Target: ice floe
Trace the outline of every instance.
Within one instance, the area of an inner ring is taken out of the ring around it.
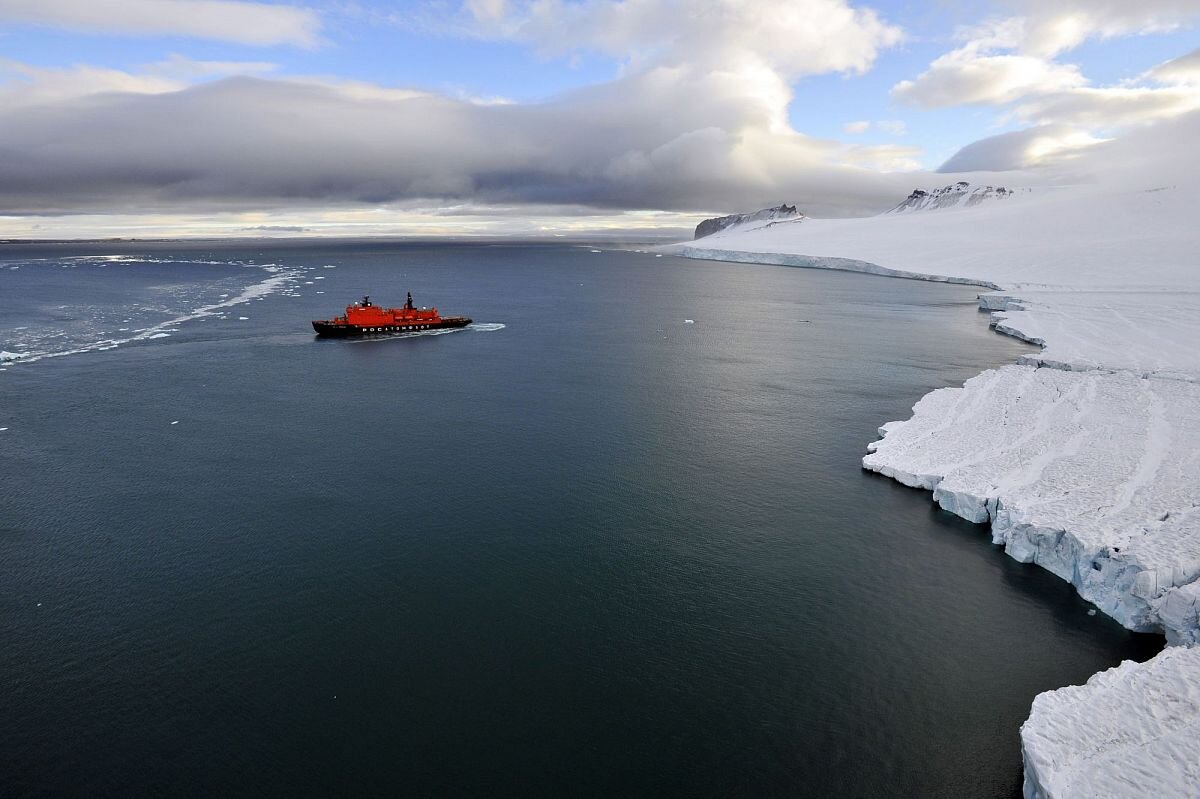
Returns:
[[[225,309],[252,301],[261,301],[276,293],[288,293],[290,288],[309,271],[303,267],[284,267],[274,264],[252,266],[269,273],[269,277],[248,286],[235,295],[221,294],[217,302],[191,308],[185,312],[150,326],[134,330],[131,335],[101,339],[57,349],[41,347],[23,352],[0,351],[0,362],[30,363],[45,359],[113,349],[126,344],[170,337],[183,322],[204,321],[211,317],[220,317]],[[172,263],[176,260],[114,255],[110,256],[77,256],[64,259],[74,263],[97,261],[109,263]],[[188,261],[184,263],[244,266],[249,265],[239,261]],[[65,335],[56,332],[43,337],[49,339]]]

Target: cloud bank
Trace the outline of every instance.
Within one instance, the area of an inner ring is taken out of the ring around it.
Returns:
[[[437,95],[406,93],[370,95],[323,83],[236,77],[174,91],[103,93],[86,100],[0,108],[0,191],[0,209],[7,213],[66,212],[112,208],[248,207],[266,203],[389,203],[411,200],[582,204],[608,208],[653,208],[687,210],[751,206],[798,194],[826,214],[849,213],[885,204],[908,182],[848,164],[903,160],[906,152],[875,148],[848,148],[775,127],[781,105],[744,92],[741,73],[699,76],[686,68],[659,67],[538,105],[478,105]]]
[[[690,5],[674,0],[564,3],[544,0],[525,4],[473,3],[459,19],[477,36],[517,40],[547,50],[597,49],[628,56],[617,78],[536,104],[487,104],[411,90],[323,79],[238,77],[195,83],[238,65],[176,59],[134,74],[81,68],[51,70],[8,64],[17,75],[0,92],[0,213],[70,213],[114,208],[234,208],[276,204],[451,202],[585,205],[602,208],[703,211],[800,201],[814,213],[851,214],[885,207],[911,180],[878,171],[915,168],[916,147],[851,145],[801,135],[787,122],[792,80],[809,74],[866,71],[880,50],[898,42],[902,34],[871,11],[852,8],[843,0],[803,0],[769,15],[748,0],[724,0]]]
[[[310,47],[318,42],[320,19],[315,12],[285,5],[239,0],[0,0],[0,21],[50,26],[80,31],[142,36],[153,35],[176,35],[256,45],[290,44]]]

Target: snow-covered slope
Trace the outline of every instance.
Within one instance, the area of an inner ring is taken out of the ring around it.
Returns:
[[[797,207],[781,204],[780,206],[763,209],[751,213],[737,214],[706,219],[697,225],[694,235],[695,240],[723,231],[735,229],[743,231],[763,228],[779,222],[796,222],[804,219],[805,215],[798,211]]]
[[[1197,252],[1200,237],[1190,211],[1200,199],[1200,191],[1188,184],[1154,190],[1055,189],[1020,194],[1014,199],[924,213],[902,213],[855,219],[805,220],[803,224],[718,232],[694,244],[674,245],[673,251],[688,256],[780,263],[965,281],[1004,289],[986,300],[989,309],[1002,311],[1003,330],[1047,345],[1037,362],[1082,368],[1102,367],[1139,370],[1143,372],[1200,375],[1200,348],[1189,344],[1200,339],[1200,315],[1192,312],[1200,287]]]
[[[1200,301],[1200,227],[1193,218],[1200,196],[1195,180],[1157,186],[1148,181],[1039,190],[970,205],[963,198],[932,213],[906,211],[862,219],[819,220],[752,231],[732,230],[669,248],[683,256],[863,271],[936,280],[970,281],[991,289],[980,297],[999,330],[1044,346],[1041,352],[968,381],[963,388],[935,391],[918,402],[911,420],[884,425],[863,466],[931,491],[941,506],[975,522],[991,522],[993,538],[1015,559],[1039,564],[1072,583],[1082,595],[1131,629],[1165,632],[1171,644],[1200,642]],[[1050,792],[1054,796],[1156,795],[1152,782],[1106,782],[1102,768],[1089,790]],[[1166,733],[1121,757],[1173,758],[1174,738]],[[1149,724],[1162,709],[1154,702],[1129,708],[1131,724]],[[1101,680],[1087,687],[1094,699],[1107,701],[1118,684]],[[1038,769],[1037,785],[1056,785],[1053,757]],[[1144,677],[1151,685],[1170,672],[1151,668]],[[1155,696],[1171,696],[1165,683]]]
[[[981,185],[973,187],[966,181],[961,181],[930,191],[916,189],[903,201],[887,212],[891,214],[933,210],[960,207],[972,207],[984,202],[1008,199],[1016,195],[1016,191],[1003,187],[994,187],[990,185]]]

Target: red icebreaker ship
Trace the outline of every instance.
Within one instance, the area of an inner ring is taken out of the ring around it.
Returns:
[[[412,294],[408,293],[406,304],[400,308],[383,308],[371,303],[369,296],[364,296],[362,301],[346,307],[344,316],[326,320],[314,320],[311,324],[319,337],[354,337],[391,334],[464,327],[472,322],[468,317],[441,317],[436,308],[416,309],[413,305]]]

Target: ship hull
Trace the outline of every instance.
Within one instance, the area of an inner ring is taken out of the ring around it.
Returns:
[[[442,329],[463,328],[473,321],[468,317],[445,317],[434,321],[422,321],[406,322],[400,321],[374,326],[363,326],[339,322],[313,321],[312,325],[318,337],[329,338],[352,338],[385,336]]]

